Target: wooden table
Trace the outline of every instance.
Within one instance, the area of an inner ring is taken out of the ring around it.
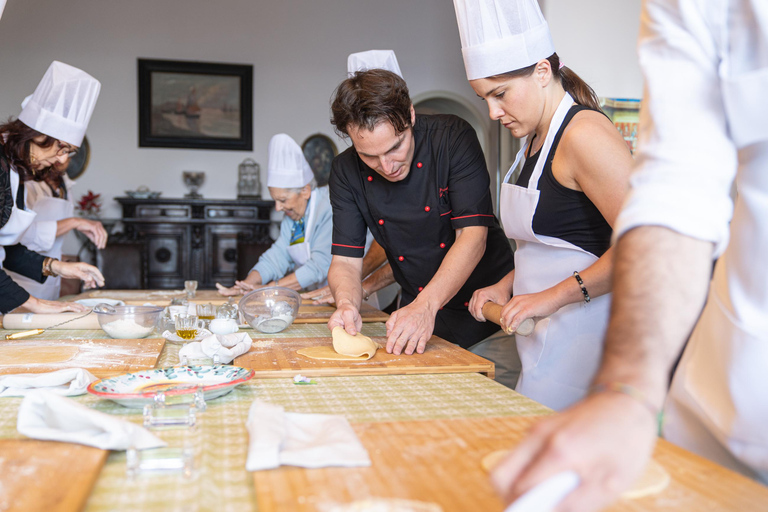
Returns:
[[[125,452],[111,452],[84,507],[87,512],[134,510],[165,512],[172,510],[199,512],[230,510],[240,512],[263,512],[273,510],[317,510],[316,505],[332,501],[342,504],[374,498],[385,500],[407,499],[440,506],[444,510],[502,510],[502,505],[489,486],[486,474],[478,466],[482,457],[493,450],[514,446],[537,417],[551,411],[475,372],[395,375],[315,376],[316,384],[298,386],[289,378],[253,379],[225,396],[210,402],[206,411],[199,414],[196,430],[164,430],[154,432],[172,447],[190,446],[195,454],[195,473],[189,480],[173,473],[127,479]],[[369,468],[331,468],[308,470],[287,467],[252,473],[245,471],[248,440],[245,424],[250,405],[256,398],[282,406],[289,412],[340,414],[347,418],[368,450],[374,465]],[[655,496],[617,503],[610,511],[631,511],[728,510],[751,511],[766,510],[768,488],[661,441],[654,457],[673,476],[670,488]],[[74,398],[75,402],[141,425],[141,411],[128,409],[90,394]],[[0,398],[0,439],[20,439],[15,425],[20,398]],[[179,345],[166,344],[157,365],[177,365]],[[303,330],[323,329],[312,324],[291,327],[291,331],[273,336],[275,344],[296,337]],[[370,336],[382,324],[366,324]]]
[[[487,471],[481,467],[482,458],[496,451],[512,448],[520,442],[527,431],[539,418],[533,417],[508,417],[504,418],[474,418],[366,423],[355,424],[354,429],[373,461],[370,468],[336,468],[308,469],[289,467],[253,472],[259,512],[307,512],[327,509],[331,504],[347,505],[354,510],[353,504],[396,504],[400,500],[439,508],[444,512],[484,511],[501,512],[504,506],[491,487]],[[620,499],[605,512],[700,511],[759,511],[768,508],[768,488],[660,439],[653,457],[671,476],[670,486],[657,494],[637,499]]]

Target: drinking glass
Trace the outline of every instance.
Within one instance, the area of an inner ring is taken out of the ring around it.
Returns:
[[[208,322],[216,317],[216,308],[213,304],[210,303],[206,304],[197,304],[197,315],[199,318]]]
[[[195,280],[188,280],[184,282],[185,290],[188,298],[194,298],[196,294],[196,291],[198,286],[198,282]]]
[[[183,339],[188,340],[195,339],[200,329],[204,328],[204,322],[196,316],[178,315],[175,321],[176,335]]]

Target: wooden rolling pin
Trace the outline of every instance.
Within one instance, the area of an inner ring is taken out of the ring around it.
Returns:
[[[39,328],[46,329],[69,320],[74,320],[57,327],[59,329],[86,329],[91,330],[100,329],[100,325],[96,314],[91,314],[86,316],[81,312],[64,312],[66,313],[46,314],[24,313],[10,313],[3,316],[3,329],[35,329]]]
[[[495,323],[501,326],[501,318],[502,306],[492,302],[486,302],[483,306],[482,311],[483,315],[486,319]],[[534,331],[535,325],[533,318],[526,318],[519,326],[517,330],[505,329],[506,334],[517,334],[523,336],[528,336]]]

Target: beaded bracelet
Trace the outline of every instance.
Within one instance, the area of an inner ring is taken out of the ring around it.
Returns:
[[[574,277],[577,281],[580,287],[586,303],[590,303],[591,299],[588,292],[578,271],[574,271],[573,274]]]
[[[656,419],[659,433],[661,433],[663,418],[663,411],[656,407],[649,401],[644,393],[636,388],[627,384],[619,382],[611,382],[593,385],[589,390],[589,395],[609,391],[626,395],[634,399],[639,402],[652,413]]]

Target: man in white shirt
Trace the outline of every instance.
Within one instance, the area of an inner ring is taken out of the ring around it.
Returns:
[[[510,501],[553,474],[574,469],[581,477],[581,485],[563,501],[561,510],[597,510],[614,500],[642,471],[656,442],[657,412],[664,408],[663,435],[670,441],[768,484],[768,362],[768,188],[768,96],[768,4],[760,0],[645,0],[638,49],[646,81],[637,164],[630,195],[618,220],[613,307],[602,367],[595,380],[594,393],[562,415],[541,423],[516,451],[493,472],[494,484]],[[690,336],[664,405],[670,369]],[[734,177],[738,196],[734,207],[729,194]],[[719,256],[713,274],[711,262]]]

